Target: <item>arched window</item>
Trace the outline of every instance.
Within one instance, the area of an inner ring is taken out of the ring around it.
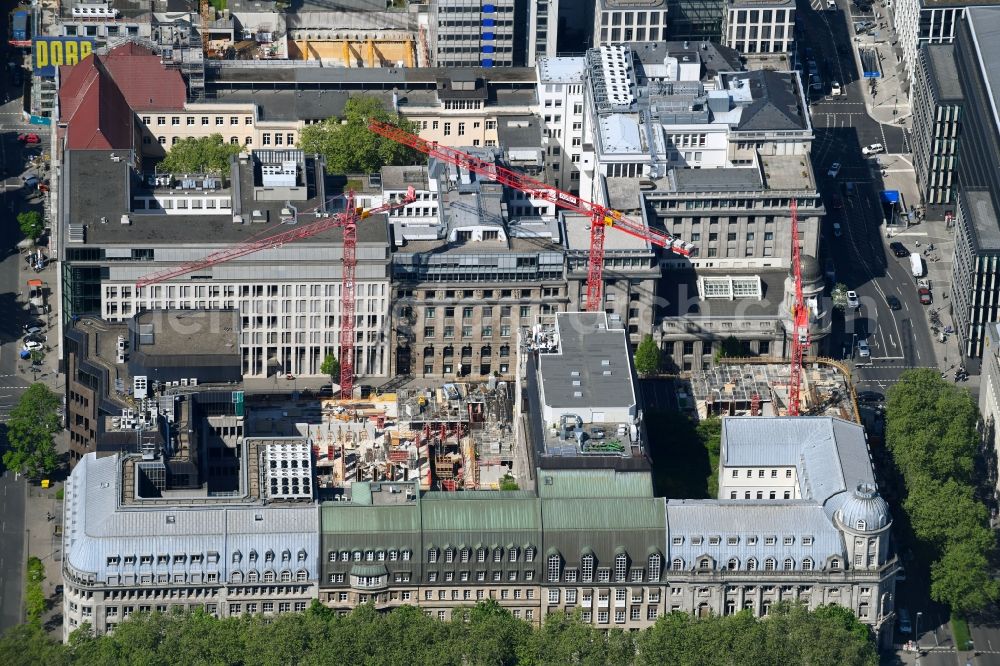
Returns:
[[[366,550],[365,553],[365,560],[369,562],[371,562],[375,560],[375,554],[374,550]]]
[[[747,560],[747,565],[746,567],[748,571],[753,571],[757,570],[758,566],[758,562],[755,558],[751,558]]]
[[[353,560],[356,562],[360,562],[362,559],[363,553],[359,550],[355,550],[353,553]]]
[[[729,558],[727,565],[727,569],[732,570],[737,570],[739,567],[739,563],[737,558]]]
[[[306,570],[301,569],[296,572],[296,582],[305,582],[308,578],[308,574]]]
[[[280,577],[281,582],[291,582],[292,575],[290,571],[286,570],[281,572]]]
[[[231,583],[241,583],[243,579],[243,572],[236,571],[231,574]]]
[[[810,558],[805,558],[802,563],[802,569],[805,571],[809,571],[813,570],[813,560]]]
[[[264,572],[263,577],[263,582],[268,583],[275,581],[275,575],[274,571],[269,570]]]
[[[626,580],[628,565],[628,556],[624,553],[618,553],[615,558],[615,578],[616,582],[622,582]]]
[[[833,571],[834,570],[840,569],[841,565],[841,563],[839,559],[838,558],[834,558],[830,560],[830,567]]]
[[[595,559],[593,555],[588,553],[581,558],[581,574],[582,582],[593,582],[594,567]]]
[[[679,571],[683,569],[683,560],[679,558],[672,559],[671,569],[675,571]]]
[[[662,558],[659,553],[654,553],[649,555],[647,564],[648,576],[648,580],[651,582],[658,582],[661,576]]]
[[[793,569],[794,565],[794,560],[791,558],[785,558],[783,565],[783,570],[789,571]]]
[[[444,550],[445,558],[445,563],[452,563],[454,560],[455,549],[449,547]]]
[[[710,569],[711,563],[710,558],[700,558],[698,565],[699,570],[705,571]]]
[[[860,531],[866,531],[867,529],[867,524],[865,520],[861,519],[860,519],[856,521],[856,529]]]
[[[549,582],[558,582],[560,578],[561,568],[561,557],[557,554],[552,554],[547,559],[547,574]]]
[[[776,562],[774,558],[769,557],[765,559],[765,567],[764,567],[766,571],[771,571],[775,570]]]
[[[259,577],[258,572],[254,570],[247,573],[247,582],[257,582]]]

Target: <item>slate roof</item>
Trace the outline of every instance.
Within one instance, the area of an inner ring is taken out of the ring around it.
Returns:
[[[653,497],[652,476],[647,472],[627,472],[621,473],[613,469],[604,468],[589,470],[547,470],[539,473],[538,488],[539,496],[543,498],[618,498]]]
[[[739,568],[745,570],[748,558],[757,558],[757,569],[763,570],[765,557],[776,558],[776,567],[779,571],[785,558],[792,557],[798,570],[806,557],[812,558],[817,571],[832,556],[843,556],[844,548],[840,532],[828,518],[822,507],[811,503],[777,503],[770,501],[669,500],[666,505],[668,569],[673,558],[682,558],[685,569],[691,569],[697,558],[707,555],[715,559],[717,568],[724,568],[732,557],[739,559]],[[807,546],[802,537],[812,537],[813,543]],[[717,544],[711,545],[710,537],[720,537]],[[767,545],[767,537],[774,537],[774,544]],[[736,537],[736,544],[730,544],[729,537]],[[786,544],[785,537],[791,537],[791,544]],[[756,543],[752,544],[750,537],[756,537]],[[674,543],[677,538],[683,541],[679,544]],[[694,543],[699,536],[702,543]]]
[[[791,72],[779,72],[768,70],[759,70],[722,75],[727,89],[732,81],[742,80],[749,86],[753,102],[743,107],[736,130],[745,131],[804,130],[809,128],[808,118],[799,97],[795,74]]]
[[[310,580],[318,578],[318,510],[315,504],[299,504],[294,506],[230,505],[212,503],[188,506],[120,506],[120,456],[98,458],[92,452],[80,460],[66,486],[64,548],[67,564],[80,572],[93,575],[102,582],[109,576],[161,571],[175,573],[217,572],[221,580],[228,580],[231,569],[246,571],[252,566],[262,571],[268,568],[306,569]],[[171,555],[170,566],[142,566],[139,557]],[[282,565],[280,553],[285,550],[291,551],[291,563]],[[276,553],[275,562],[267,564],[264,556],[268,549]],[[204,554],[204,563],[191,562],[191,554]],[[248,562],[251,549],[259,554],[256,565]],[[137,557],[135,566],[126,565],[123,559],[130,556]],[[234,564],[232,554],[238,550],[242,556],[240,564]],[[187,555],[184,562],[174,562],[172,555]],[[110,556],[121,557],[118,565],[107,562]],[[212,563],[207,555],[218,553],[218,560]],[[297,558],[300,551],[306,555],[302,562]]]

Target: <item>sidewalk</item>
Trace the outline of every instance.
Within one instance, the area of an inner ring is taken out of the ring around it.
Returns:
[[[863,76],[864,69],[861,60],[859,49],[866,48],[873,49],[877,55],[881,76],[873,79],[862,79],[862,94],[868,115],[874,120],[883,124],[903,125],[912,112],[908,97],[905,91],[907,80],[902,68],[902,64],[892,44],[895,40],[891,18],[883,13],[882,17],[876,20],[886,22],[887,28],[878,32],[878,36],[855,34],[853,21],[848,17],[848,33],[852,40],[852,51],[859,75]],[[870,86],[866,81],[875,82],[875,92]]]

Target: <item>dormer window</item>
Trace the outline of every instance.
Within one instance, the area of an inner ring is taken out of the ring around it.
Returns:
[[[856,521],[856,529],[859,531],[866,531],[867,529],[867,524],[865,520],[860,519]]]

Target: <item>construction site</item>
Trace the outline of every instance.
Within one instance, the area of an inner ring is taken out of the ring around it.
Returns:
[[[418,479],[422,490],[444,490],[449,491],[499,489],[501,480],[511,471],[514,457],[513,416],[513,387],[504,382],[492,380],[484,383],[447,383],[436,388],[403,390],[393,394],[374,395],[364,400],[326,399],[322,401],[322,418],[320,423],[303,423],[297,427],[313,442],[319,488],[330,491],[347,490],[354,481],[377,482],[400,482]]]
[[[678,387],[678,397],[682,407],[696,412],[698,420],[714,416],[786,416],[789,410],[790,366],[787,361],[774,360],[758,362],[742,359],[736,362],[722,363],[692,375],[686,389]],[[804,361],[801,376],[801,404],[799,414],[807,416],[831,416],[853,421],[859,421],[857,406],[848,371],[839,362],[823,359]]]

